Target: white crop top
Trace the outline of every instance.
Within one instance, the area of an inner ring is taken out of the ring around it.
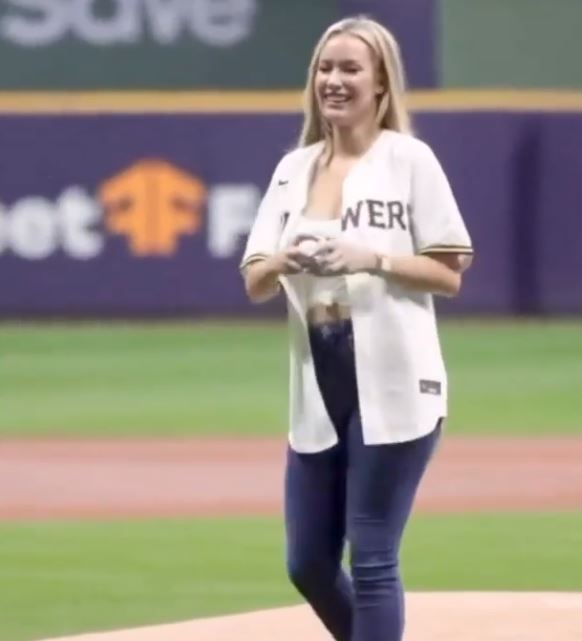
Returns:
[[[349,306],[349,300],[345,276],[320,277],[309,274],[302,274],[301,278],[305,279],[308,306],[319,304],[330,305],[336,303]],[[306,235],[322,239],[337,238],[341,233],[341,222],[340,218],[326,219],[313,219],[303,215],[299,218],[294,237]]]

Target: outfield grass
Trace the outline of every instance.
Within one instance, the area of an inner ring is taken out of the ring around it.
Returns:
[[[224,434],[283,435],[287,425],[287,341],[284,325],[231,325],[213,324],[0,326],[0,435],[175,435]],[[582,323],[541,324],[450,322],[442,324],[443,345],[451,380],[451,419],[448,425],[453,432],[483,434],[582,433]]]
[[[299,599],[285,578],[282,524],[274,518],[138,522],[54,524],[1,524],[0,529],[2,560],[0,567],[0,641],[18,641],[84,631],[142,625],[298,603]],[[420,516],[413,519],[404,548],[403,565],[408,590],[554,590],[581,591],[582,513],[574,514],[548,514]]]

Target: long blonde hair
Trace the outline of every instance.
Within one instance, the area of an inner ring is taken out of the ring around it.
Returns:
[[[315,91],[315,78],[322,50],[331,37],[340,34],[349,34],[358,37],[368,45],[379,63],[381,78],[385,88],[378,103],[376,120],[379,127],[405,133],[411,133],[410,116],[405,103],[406,82],[399,45],[391,32],[374,20],[364,16],[357,16],[344,19],[331,25],[324,33],[315,47],[308,71],[307,81],[304,93],[304,121],[298,145],[302,147],[330,138],[331,131],[321,114]]]

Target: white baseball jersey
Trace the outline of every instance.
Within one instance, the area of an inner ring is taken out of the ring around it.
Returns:
[[[352,316],[357,383],[364,441],[368,445],[409,441],[429,433],[447,412],[447,382],[437,331],[432,295],[404,287],[391,278],[358,273],[346,277]],[[387,256],[407,256],[431,252],[472,253],[471,242],[447,179],[436,157],[426,144],[412,136],[384,130],[344,180],[342,196],[342,234],[346,241],[363,244]],[[306,311],[307,301],[303,278],[298,275],[280,277],[288,302],[290,347],[290,444],[297,452],[318,452],[333,446],[337,441],[337,434],[328,415],[317,383],[307,330]],[[278,164],[248,239],[241,267],[272,254],[290,243],[298,220],[306,205],[310,173],[323,148],[323,142],[289,152]]]

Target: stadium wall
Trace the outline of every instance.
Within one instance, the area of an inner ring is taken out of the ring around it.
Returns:
[[[233,111],[194,107],[194,96],[188,106],[157,110],[150,102],[151,114],[93,108],[97,113],[40,114],[6,109],[0,116],[0,306],[1,316],[84,315],[243,315],[280,312],[278,305],[260,311],[246,301],[237,267],[259,199],[278,157],[293,145],[300,122],[295,108],[242,114],[241,105],[231,104]],[[417,133],[434,147],[448,174],[475,243],[476,258],[460,298],[442,303],[445,313],[485,313],[564,314],[582,312],[582,218],[579,211],[582,200],[582,111],[579,96],[554,113],[508,101],[504,111],[491,110],[470,104],[472,95],[458,97],[456,107],[433,104],[415,109]],[[49,109],[48,98],[38,108]]]

